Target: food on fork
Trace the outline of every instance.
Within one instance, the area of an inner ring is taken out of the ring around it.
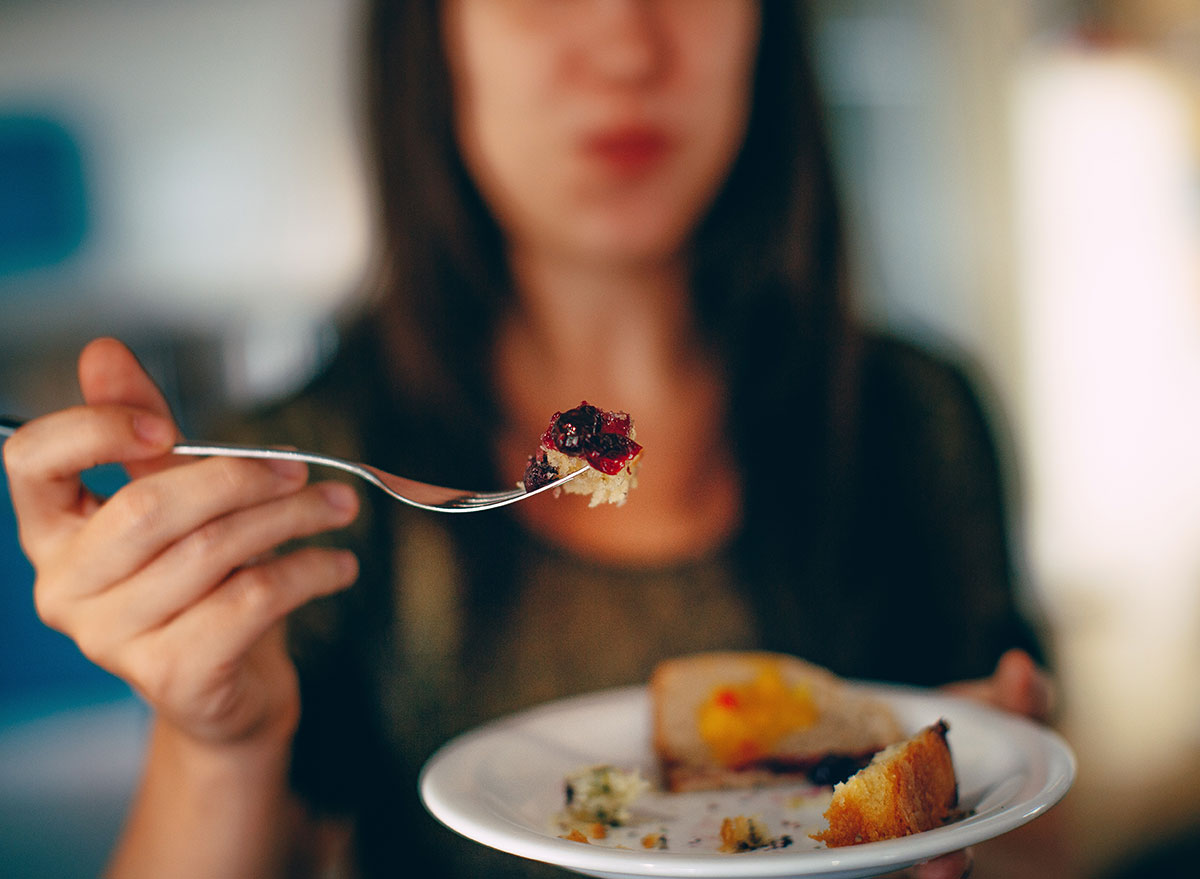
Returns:
[[[721,651],[694,654],[664,661],[655,670],[650,681],[653,744],[667,789],[674,792],[801,782],[832,785],[866,765],[875,753],[905,736],[888,704],[864,693],[823,668],[788,655],[768,652]]]
[[[635,431],[630,416],[623,412],[603,410],[584,401],[577,408],[555,413],[542,437],[537,454],[530,458],[523,480],[526,490],[534,490],[557,478],[584,468],[589,470],[562,486],[560,490],[590,496],[589,507],[605,503],[624,504],[629,491],[637,482],[636,472],[641,460],[642,446],[635,441]]]
[[[836,786],[830,806],[824,814],[829,823],[828,829],[810,836],[832,848],[904,836],[938,827],[951,818],[957,806],[957,780],[946,736],[948,725],[942,720],[923,729],[906,741],[893,744],[875,756],[871,763],[847,781]]]

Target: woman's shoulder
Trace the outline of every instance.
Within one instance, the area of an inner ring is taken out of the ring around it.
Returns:
[[[949,471],[989,471],[997,467],[1002,448],[1007,450],[1006,418],[980,364],[965,352],[945,342],[920,341],[877,330],[864,338],[861,374],[860,436],[868,458],[884,462],[901,461],[914,478],[927,477],[929,467],[945,475]]]
[[[863,335],[861,366],[861,387],[865,412],[910,422],[915,427],[922,423],[976,421],[984,417],[985,409],[992,409],[988,384],[981,365],[965,351],[944,340],[918,339],[884,330],[871,330]]]
[[[930,337],[920,338],[885,329],[869,329],[862,334],[862,373],[864,390],[868,392],[902,394],[918,397],[951,397],[966,394],[975,395],[974,386],[979,379],[977,366],[966,352],[945,340]]]

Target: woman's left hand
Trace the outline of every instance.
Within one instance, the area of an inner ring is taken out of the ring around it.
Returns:
[[[1050,678],[1035,662],[1029,654],[1022,650],[1012,649],[1003,654],[991,676],[983,679],[954,683],[944,689],[954,695],[976,700],[1039,721],[1048,721],[1054,709],[1054,689]]]
[[[1040,721],[1048,721],[1054,706],[1054,691],[1050,678],[1024,650],[1012,649],[1003,654],[990,677],[947,685],[944,690],[954,695],[974,700]],[[974,862],[972,850],[968,849],[941,856],[911,869],[911,875],[917,879],[961,879],[970,875]]]

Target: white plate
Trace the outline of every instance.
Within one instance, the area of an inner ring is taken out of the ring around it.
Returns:
[[[634,827],[616,828],[609,838],[589,845],[562,839],[557,817],[563,805],[563,777],[580,767],[600,763],[639,769],[651,780],[657,775],[650,745],[649,703],[644,687],[618,689],[557,701],[484,726],[450,741],[427,762],[420,781],[421,798],[432,814],[451,829],[486,846],[584,874],[605,877],[860,877],[897,869],[1001,835],[1041,815],[1062,798],[1073,782],[1077,765],[1071,749],[1056,733],[1015,716],[936,692],[895,687],[869,686],[868,690],[891,703],[904,727],[916,730],[943,717],[950,723],[949,741],[959,780],[960,807],[969,815],[944,827],[903,838],[830,850],[807,836],[820,827],[829,792],[806,786],[755,791],[682,794],[650,793],[636,801]],[[733,815],[760,815],[773,834],[793,837],[787,848],[731,854],[717,852],[720,820]],[[661,832],[666,834],[668,849],[644,849],[640,841],[645,834]]]

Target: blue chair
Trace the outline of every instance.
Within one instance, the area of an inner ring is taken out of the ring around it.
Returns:
[[[28,112],[0,115],[0,279],[62,263],[76,253],[85,240],[88,230],[87,194],[80,146],[68,127],[50,115]]]
[[[69,639],[45,627],[36,616],[33,600],[33,570],[21,550],[5,474],[0,467],[0,877],[93,877],[100,874],[127,808],[136,779],[146,730],[146,711],[124,684],[88,662]],[[27,279],[67,263],[80,250],[89,232],[87,190],[82,152],[68,125],[47,113],[0,113],[0,297],[9,316],[29,300]],[[93,475],[99,489],[115,487],[119,474],[101,471]],[[4,404],[17,396],[16,388],[0,388],[0,410],[12,411]]]

